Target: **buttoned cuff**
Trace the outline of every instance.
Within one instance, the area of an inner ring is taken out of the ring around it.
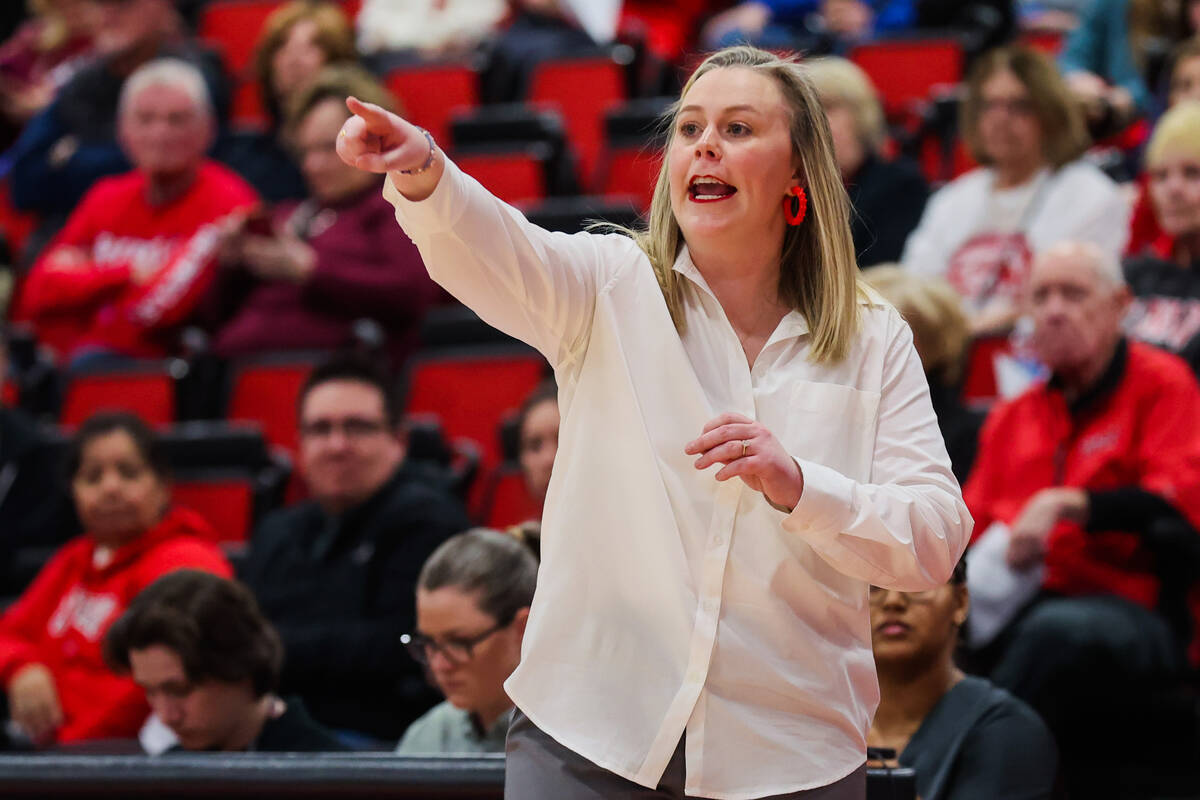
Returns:
[[[784,522],[785,528],[801,534],[827,535],[839,533],[848,527],[855,517],[851,507],[855,482],[833,469],[817,463],[800,459],[795,459],[803,475],[804,485],[800,500]]]
[[[417,201],[406,199],[393,185],[390,175],[384,180],[383,197],[395,208],[397,220],[410,238],[416,241],[426,238],[431,234],[453,228],[464,212],[467,204],[464,199],[466,188],[464,184],[469,179],[443,152],[443,173],[433,191],[427,198]]]

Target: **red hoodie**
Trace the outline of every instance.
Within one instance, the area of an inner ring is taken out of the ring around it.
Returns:
[[[137,170],[98,181],[82,200],[58,236],[34,266],[21,288],[19,316],[34,321],[40,340],[67,357],[79,348],[94,347],[133,357],[160,357],[169,353],[170,335],[193,314],[216,274],[220,222],[235,211],[254,205],[258,201],[253,189],[234,173],[215,162],[204,162],[190,188],[182,196],[162,207],[147,203],[147,177]],[[56,250],[76,247],[86,254],[87,262],[68,266],[56,265]]]
[[[102,640],[109,627],[142,589],[164,574],[180,568],[195,568],[230,577],[230,566],[212,542],[213,535],[207,523],[193,511],[174,508],[156,527],[116,550],[105,567],[94,565],[95,541],[86,534],[67,543],[49,561],[18,601],[0,617],[0,681],[5,687],[17,671],[36,661],[47,666],[54,676],[65,722],[55,735],[58,742],[134,737],[149,712],[143,693],[129,677],[118,677],[106,667],[102,654]]]

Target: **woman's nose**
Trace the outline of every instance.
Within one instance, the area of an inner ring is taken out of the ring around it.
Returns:
[[[706,129],[696,141],[696,157],[710,157],[714,158],[719,156],[719,149],[713,140],[711,129]]]

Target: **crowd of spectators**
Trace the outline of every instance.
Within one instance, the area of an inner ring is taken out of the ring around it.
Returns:
[[[363,0],[354,17],[332,0],[283,1],[264,21],[250,65],[238,73],[196,31],[207,4],[151,0],[31,0],[25,12],[0,11],[0,228],[9,256],[0,269],[0,309],[35,342],[38,364],[63,373],[203,354],[219,363],[292,351],[314,360],[295,405],[273,411],[296,422],[295,475],[285,503],[263,510],[243,549],[229,552],[203,512],[174,504],[161,435],[132,413],[101,412],[68,431],[0,396],[0,595],[9,598],[0,618],[0,750],[66,747],[89,740],[141,740],[148,751],[387,749],[403,754],[502,751],[511,708],[502,683],[517,664],[538,570],[539,510],[551,483],[561,416],[553,380],[532,387],[510,422],[510,455],[534,517],[511,530],[480,529],[479,494],[443,463],[415,457],[398,378],[420,352],[423,320],[448,305],[381,193],[380,177],[345,166],[334,150],[349,95],[403,114],[407,98],[385,87],[389,71],[445,62],[480,64],[479,97],[486,105],[523,101],[539,63],[583,53],[619,52],[642,95],[671,94],[695,52],[736,42],[802,51],[829,121],[864,280],[908,320],[957,478],[976,523],[974,542],[949,585],[927,592],[869,592],[881,701],[869,741],[883,762],[915,767],[921,798],[1047,797],[1087,789],[1097,736],[1136,762],[1155,741],[1187,739],[1200,759],[1200,385],[1200,1],[794,0],[623,2],[612,41],[597,41],[564,0]],[[966,60],[962,83],[913,111],[888,104],[854,56],[861,44],[924,34],[958,37]],[[951,174],[929,170],[911,125],[926,126],[948,104],[956,118],[945,146],[965,162]],[[230,120],[237,87],[257,90],[262,123],[251,129]],[[29,582],[16,554],[54,550]],[[8,365],[9,343],[0,337],[0,382],[29,363]],[[32,214],[32,233],[20,239],[5,220]],[[1050,36],[1058,58],[1031,42]]]

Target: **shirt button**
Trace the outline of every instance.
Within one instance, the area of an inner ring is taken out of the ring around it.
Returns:
[[[713,536],[712,542],[714,546],[719,547],[723,545],[725,540],[723,536],[719,534]]]

